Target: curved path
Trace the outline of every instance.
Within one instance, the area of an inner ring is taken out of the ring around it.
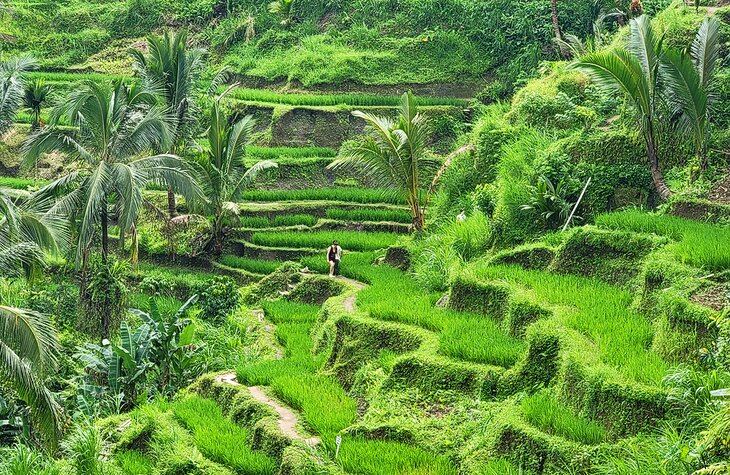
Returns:
[[[278,415],[279,421],[279,427],[283,434],[293,439],[302,441],[311,446],[314,446],[320,443],[320,439],[317,437],[304,438],[296,429],[297,423],[297,415],[289,408],[282,405],[277,401],[268,396],[260,387],[256,386],[252,386],[247,388],[254,399],[273,408]],[[216,382],[238,386],[240,386],[236,379],[236,374],[232,372],[216,375]]]
[[[254,399],[269,406],[274,409],[278,416],[279,427],[283,434],[295,440],[300,440],[310,446],[314,446],[320,443],[320,438],[316,437],[304,437],[297,430],[297,415],[289,408],[281,404],[277,401],[266,394],[261,387],[257,386],[246,387]],[[237,380],[235,372],[227,372],[216,376],[215,381],[219,383],[241,386]],[[365,288],[367,284],[341,276],[336,276],[334,279],[350,285],[358,291]],[[347,297],[343,303],[344,308],[349,312],[355,312],[356,293]],[[257,309],[252,312],[261,322],[264,319],[263,310]],[[281,359],[283,356],[280,349],[277,353],[277,359]],[[264,328],[268,331],[273,330],[269,324]]]

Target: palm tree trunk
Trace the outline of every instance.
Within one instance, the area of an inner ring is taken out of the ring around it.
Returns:
[[[672,193],[665,181],[659,165],[659,159],[652,126],[650,125],[645,133],[645,137],[652,178],[655,188],[661,199],[665,201],[672,195]]]
[[[101,219],[101,228],[102,238],[101,242],[102,250],[102,261],[105,265],[107,263],[108,253],[108,211],[107,209],[106,196],[102,204]]]
[[[137,271],[139,257],[138,236],[137,229],[135,224],[133,224],[131,230],[131,258],[130,258],[133,269]]]
[[[176,197],[174,191],[169,187],[167,193],[168,209],[169,217],[172,218],[177,216],[177,208]]]
[[[556,39],[561,41],[562,37],[559,24],[557,5],[557,0],[551,0],[551,12],[554,34]]]

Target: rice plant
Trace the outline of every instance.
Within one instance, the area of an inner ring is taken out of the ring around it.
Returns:
[[[327,157],[334,158],[337,154],[336,149],[325,147],[266,147],[253,145],[249,145],[246,150],[247,157],[254,157],[260,160],[276,160],[282,158],[305,158],[318,157],[323,158]]]
[[[269,274],[275,271],[281,263],[274,261],[268,261],[230,255],[223,255],[219,260],[220,263],[230,268],[240,269],[257,274]]]
[[[319,201],[323,200],[348,202],[365,204],[372,203],[400,204],[404,203],[404,199],[398,195],[385,190],[361,188],[309,188],[311,189],[289,190],[253,190],[242,193],[241,197],[241,201],[262,202],[293,201],[304,201],[308,200]]]
[[[275,216],[270,218],[265,216],[245,216],[241,217],[240,221],[243,228],[255,229],[275,227],[294,226],[299,225],[312,226],[316,224],[318,220],[318,218],[312,215],[306,214],[291,214],[289,215],[283,215]]]
[[[409,212],[405,210],[381,209],[370,208],[361,209],[330,208],[326,210],[326,217],[330,219],[355,222],[395,222],[409,224],[413,221]]]
[[[354,438],[345,436],[342,443],[338,461],[347,473],[357,473],[373,475],[456,475],[457,470],[447,458],[433,454],[420,448],[398,442],[383,440],[369,440],[358,437]],[[334,438],[327,438],[322,441],[330,451],[334,451]]]
[[[579,443],[590,445],[597,445],[607,440],[606,430],[597,423],[577,415],[548,392],[544,390],[523,398],[521,405],[524,416],[529,423],[546,432],[563,437]]]
[[[231,97],[243,101],[260,102],[282,104],[297,106],[358,106],[362,107],[375,106],[383,106],[394,107],[400,105],[400,96],[387,96],[360,94],[286,94],[264,89],[237,88],[231,93]],[[453,98],[438,98],[417,96],[416,103],[420,106],[456,106],[461,107],[467,105],[468,100]]]
[[[245,429],[224,416],[219,406],[213,401],[194,396],[189,396],[173,404],[173,411],[175,415],[193,434],[196,446],[205,456],[214,461],[230,467],[237,473],[256,475],[267,475],[274,472],[276,466],[273,460],[263,453],[255,452],[248,447],[249,435]]]
[[[33,187],[39,187],[45,185],[47,182],[43,180],[37,180],[21,178],[13,177],[8,177],[2,176],[0,179],[0,188],[9,188],[19,190],[26,190]]]
[[[146,475],[153,472],[154,465],[151,459],[144,454],[133,450],[121,450],[114,454],[114,459],[124,475]]]
[[[508,335],[501,329],[499,324],[490,318],[479,316],[469,316],[452,320],[445,327],[439,338],[439,352],[445,355],[464,360],[506,367],[514,365],[524,352],[525,347],[523,342]]]
[[[621,229],[666,236],[674,240],[668,247],[676,259],[682,262],[710,270],[722,270],[730,267],[730,248],[727,244],[730,240],[730,227],[709,224],[668,215],[657,215],[635,210],[629,210],[620,212],[601,215],[596,218],[596,225],[613,229]]]
[[[632,309],[633,296],[630,292],[612,286],[596,279],[570,275],[560,275],[542,271],[528,270],[514,266],[494,266],[478,260],[471,269],[478,277],[486,280],[499,279],[528,288],[537,300],[547,305],[558,306],[555,317],[560,324],[586,335],[594,344],[599,358],[627,377],[640,382],[659,383],[666,373],[667,365],[657,354],[649,350],[653,336],[652,325],[646,318]]]
[[[298,374],[278,377],[272,383],[272,388],[277,396],[294,408],[302,411],[306,423],[316,432],[323,435],[333,435],[350,425],[354,421],[356,414],[356,403],[354,399],[350,398],[334,379],[326,376],[311,374]]]
[[[353,231],[323,231],[301,232],[289,231],[283,232],[264,231],[253,233],[250,238],[250,242],[261,246],[289,248],[326,249],[334,240],[338,240],[344,250],[355,251],[367,251],[386,248],[395,243],[398,238],[397,234],[381,232],[368,233]]]

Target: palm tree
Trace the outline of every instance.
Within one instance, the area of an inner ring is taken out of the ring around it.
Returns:
[[[207,136],[209,144],[207,150],[196,159],[198,180],[204,196],[200,208],[210,217],[211,231],[211,239],[215,253],[221,253],[223,248],[224,229],[228,216],[239,214],[236,201],[240,195],[255,179],[259,172],[278,165],[271,161],[260,161],[247,169],[244,159],[249,136],[255,124],[251,116],[246,116],[231,126],[220,108],[219,99],[211,106]]]
[[[167,32],[162,37],[154,36],[148,37],[149,53],[145,55],[140,50],[129,50],[134,62],[136,72],[141,76],[147,88],[160,93],[171,113],[172,122],[171,129],[172,139],[164,152],[182,156],[198,128],[199,109],[195,100],[195,91],[205,66],[206,50],[199,48],[187,48],[187,32],[181,31],[177,33]],[[176,196],[171,186],[168,190],[168,211],[171,218],[177,214]],[[215,80],[212,88],[218,84]]]
[[[148,183],[171,183],[186,196],[196,196],[197,190],[194,181],[178,158],[168,154],[148,156],[147,151],[155,148],[166,147],[170,139],[167,117],[163,108],[157,105],[154,96],[135,87],[128,87],[119,82],[111,85],[101,83],[85,82],[55,109],[50,125],[30,136],[25,145],[26,162],[31,162],[43,153],[58,151],[66,154],[80,164],[80,169],[60,178],[38,191],[44,196],[62,196],[54,206],[53,211],[59,214],[73,216],[80,218],[76,263],[85,262],[99,227],[101,231],[101,259],[106,264],[108,253],[108,226],[113,214],[117,216],[120,233],[127,232],[134,225],[143,202],[142,191]],[[60,129],[57,124],[62,117],[75,126],[74,130]]]
[[[362,174],[364,178],[380,187],[402,194],[411,211],[414,229],[421,230],[425,227],[425,216],[421,207],[420,196],[426,178],[436,170],[438,162],[427,155],[426,146],[429,130],[427,118],[418,112],[414,97],[410,91],[402,95],[397,121],[354,110],[353,115],[365,121],[367,136],[358,144],[349,150],[327,167],[335,170],[350,169]]]
[[[622,47],[611,51],[597,51],[586,55],[574,65],[589,74],[598,87],[610,94],[624,94],[630,98],[645,144],[655,188],[662,199],[667,199],[672,193],[666,184],[661,171],[656,132],[660,114],[660,105],[662,100],[660,74],[660,68],[662,53],[660,43],[653,36],[649,16],[643,15],[631,20],[631,31],[628,43],[628,49]]]
[[[11,128],[15,120],[16,114],[23,102],[24,92],[25,85],[23,75],[36,67],[36,61],[27,57],[21,57],[5,61],[0,61],[0,136]]]
[[[713,105],[718,97],[713,84],[720,53],[720,21],[713,17],[704,20],[691,46],[689,56],[675,51],[665,51],[665,60],[662,65],[662,72],[667,86],[669,102],[673,110],[673,115],[679,118],[678,123],[680,130],[690,134],[700,163],[700,169],[704,170],[707,165],[707,150],[711,128],[710,118]]]
[[[55,331],[49,318],[36,312],[0,304],[0,377],[9,383],[20,399],[30,406],[32,419],[52,450],[57,447],[63,425],[63,412],[52,394],[42,383],[43,376],[55,366],[59,345]],[[5,275],[18,275],[42,264],[43,251],[55,251],[65,236],[64,227],[60,218],[47,212],[50,203],[35,196],[25,196],[21,205],[16,204],[5,191],[0,191],[0,272]]]
[[[44,83],[43,79],[39,78],[30,82],[25,85],[23,102],[25,107],[30,110],[32,118],[31,130],[37,130],[40,126],[40,118],[41,110],[48,101],[49,96],[53,89],[51,85]]]

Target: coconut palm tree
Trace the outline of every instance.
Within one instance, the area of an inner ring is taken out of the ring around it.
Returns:
[[[220,108],[219,99],[213,103],[210,111],[207,136],[209,144],[205,152],[196,158],[198,182],[203,192],[203,198],[199,206],[209,218],[211,229],[211,242],[216,253],[222,252],[226,220],[230,217],[238,214],[238,206],[236,202],[240,195],[255,179],[259,172],[278,165],[271,161],[260,161],[248,168],[244,162],[246,146],[255,121],[248,115],[231,126]]]
[[[168,146],[171,136],[164,108],[158,105],[154,96],[133,86],[128,87],[119,82],[112,85],[101,83],[85,82],[54,110],[50,125],[30,136],[24,147],[27,162],[32,163],[40,154],[55,151],[63,152],[78,163],[81,168],[58,179],[38,191],[43,196],[62,196],[54,206],[53,212],[79,218],[76,264],[84,262],[100,228],[102,262],[106,262],[108,254],[108,229],[111,217],[116,216],[120,232],[128,232],[135,222],[143,203],[142,191],[148,183],[171,184],[184,195],[192,197],[198,192],[194,181],[178,157],[166,154],[149,156],[149,150]],[[57,122],[63,117],[76,128],[70,130],[59,128]]]
[[[360,174],[369,181],[380,187],[402,194],[411,211],[414,229],[421,230],[425,227],[425,218],[420,200],[420,194],[428,184],[425,180],[435,171],[439,163],[427,155],[426,144],[429,130],[427,118],[418,112],[414,97],[410,91],[402,95],[397,121],[354,110],[353,115],[365,121],[367,135],[355,146],[348,149],[328,167],[335,170],[348,169]]]
[[[689,55],[674,51],[665,52],[662,72],[667,89],[669,102],[674,116],[679,118],[678,124],[680,131],[690,134],[702,171],[707,167],[707,150],[711,128],[711,117],[712,107],[718,98],[714,85],[715,71],[720,55],[720,21],[713,17],[704,20],[691,46]]]
[[[23,102],[25,86],[23,75],[36,67],[36,61],[27,57],[21,57],[5,61],[0,61],[0,135],[4,133],[11,128],[15,120],[16,114]]]
[[[30,110],[32,119],[31,128],[33,130],[40,128],[40,116],[42,108],[47,104],[50,95],[53,89],[51,85],[47,84],[40,78],[38,78],[25,84],[23,103],[24,102],[24,107]]]
[[[52,450],[57,446],[63,425],[63,412],[52,394],[42,383],[43,376],[55,366],[59,348],[56,333],[49,318],[36,312],[0,304],[0,378],[11,386],[20,398],[30,407],[32,420]],[[51,203],[33,196],[25,196],[21,204],[17,204],[4,190],[0,190],[0,272],[4,275],[19,275],[41,265],[44,251],[56,251],[66,235],[62,219],[46,212]]]
[[[620,94],[628,96],[635,111],[636,119],[643,136],[655,188],[662,199],[667,199],[672,193],[666,184],[661,171],[657,139],[657,125],[661,117],[660,105],[663,100],[660,77],[660,69],[662,54],[660,42],[654,38],[649,16],[644,15],[631,20],[628,47],[592,52],[582,57],[574,66],[589,74],[597,86],[610,94]]]
[[[200,112],[195,100],[196,89],[205,66],[206,50],[199,48],[189,48],[187,44],[187,34],[184,30],[176,33],[167,31],[162,37],[152,36],[147,38],[149,53],[145,54],[138,50],[130,50],[136,71],[148,89],[159,92],[171,113],[171,141],[163,152],[182,156],[199,128],[199,118]],[[168,211],[171,218],[177,214],[176,197],[173,188],[168,188]],[[215,88],[218,82],[216,79],[211,87]]]

